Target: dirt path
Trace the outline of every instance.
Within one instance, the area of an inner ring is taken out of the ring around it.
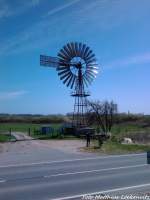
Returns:
[[[24,133],[20,132],[12,132],[13,133],[11,133],[13,137],[14,135],[14,139],[15,137],[17,141],[28,140],[34,139],[33,138],[29,136]]]
[[[79,153],[79,154],[81,153],[80,148],[85,146],[86,144],[85,140],[80,140],[76,139],[75,141],[75,139],[73,140],[67,139],[69,140],[65,139],[66,140],[62,139],[64,140],[47,140],[39,141],[39,139],[37,144],[38,146],[49,147],[55,149],[62,150],[60,151],[71,153]]]
[[[63,139],[57,140],[59,139],[45,140],[32,140],[33,138],[29,136],[28,137],[25,133],[19,132],[12,132],[12,134],[16,139],[19,142],[11,142],[0,144],[0,152],[15,152],[13,153],[21,152],[25,153],[31,151],[36,148],[37,149],[42,148],[55,149],[64,152],[71,153],[75,153],[80,154],[80,148],[85,146],[86,145],[86,141],[85,140],[73,139],[74,140],[68,139]]]
[[[86,142],[83,140],[61,140],[33,140],[29,139],[24,141],[22,141],[23,135],[22,137],[22,133],[17,133],[17,137],[19,137],[18,139],[22,140],[16,142],[11,142],[0,144],[0,165],[6,166],[5,165],[19,164],[26,163],[42,162],[49,161],[64,160],[87,157],[94,156],[94,154],[92,153],[82,152],[81,153],[80,148],[85,146]],[[21,134],[21,136],[18,136],[18,134]]]
[[[23,138],[21,137],[20,141],[14,142],[9,142],[0,144],[0,153],[10,152],[12,153],[16,153],[20,152],[25,153],[29,152],[35,149],[35,148],[38,149],[43,148],[50,149],[54,149],[59,150],[63,152],[73,153],[80,154],[80,148],[85,146],[85,141],[81,140],[30,140],[22,141]]]

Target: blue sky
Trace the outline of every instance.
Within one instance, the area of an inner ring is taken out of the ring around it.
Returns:
[[[150,28],[149,24],[150,16],[150,0],[57,0],[53,1],[47,0],[0,0],[0,97],[0,113],[36,113],[49,114],[66,113],[72,111],[74,101],[70,94],[70,90],[63,85],[54,69],[41,67],[39,64],[39,55],[44,54],[56,56],[60,48],[66,43],[72,41],[80,41],[90,46],[96,55],[100,66],[100,72],[92,85],[87,89],[91,91],[90,99],[103,100],[113,100],[118,104],[119,112],[129,112],[150,114],[150,103],[149,105],[150,94],[149,90],[150,86],[149,76],[150,72]]]

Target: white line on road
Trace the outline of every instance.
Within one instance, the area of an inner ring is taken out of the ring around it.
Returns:
[[[141,188],[150,186],[150,183],[145,184],[137,185],[125,187],[112,189],[108,190],[101,191],[92,193],[82,194],[71,196],[56,198],[50,200],[65,200],[79,198],[87,196],[91,196],[103,194],[108,193],[121,191],[133,189]]]
[[[45,175],[44,178],[56,177],[61,176],[72,175],[79,174],[92,173],[97,172],[108,171],[112,170],[125,169],[134,168],[138,167],[149,166],[146,164],[142,164],[140,165],[135,165],[129,166],[125,166],[113,168],[108,168],[96,170],[82,171],[73,172],[67,173],[54,174],[50,175]]]
[[[0,183],[3,183],[7,181],[5,179],[1,179],[0,177]]]
[[[146,155],[145,153],[141,153],[139,154],[130,154],[118,155],[102,156],[90,157],[86,158],[72,159],[65,160],[59,161],[61,160],[57,161],[50,161],[36,162],[21,164],[15,164],[5,165],[1,165],[0,168],[16,167],[31,166],[35,165],[50,164],[60,163],[71,162],[80,161],[93,160],[100,159],[113,158],[128,157],[138,156],[142,155]]]

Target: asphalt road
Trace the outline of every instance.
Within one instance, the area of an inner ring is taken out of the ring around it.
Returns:
[[[0,166],[0,200],[39,200],[62,199],[87,199],[87,196],[82,195],[95,193],[99,194],[116,195],[136,194],[140,192],[150,192],[150,166],[146,164],[146,154],[134,154],[132,155],[113,156],[86,158],[82,158],[57,161],[30,163],[31,164],[10,165]]]

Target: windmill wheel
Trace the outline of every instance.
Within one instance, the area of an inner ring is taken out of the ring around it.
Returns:
[[[59,54],[58,52],[59,65],[57,68],[58,74],[60,77],[60,78],[66,86],[71,88],[71,89],[75,86],[76,80],[80,77],[85,85],[88,86],[93,80],[98,72],[98,68],[96,62],[95,54],[93,52],[89,47],[84,44],[75,42],[72,42],[67,44],[60,50]]]

